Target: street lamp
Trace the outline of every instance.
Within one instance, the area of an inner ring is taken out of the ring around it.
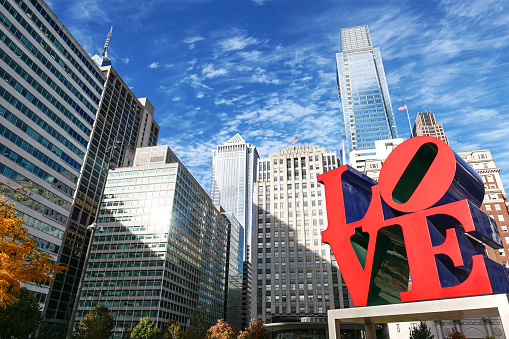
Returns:
[[[98,224],[97,222],[101,205],[103,200],[104,194],[104,187],[101,193],[99,202],[94,219],[93,223],[88,226],[86,230],[91,230],[91,233],[86,254],[85,260],[83,266],[78,288],[77,295],[76,295],[70,320],[68,325],[68,329],[66,338],[71,339],[72,337],[77,310],[85,276],[94,235],[95,235],[95,231],[104,232],[104,227]],[[111,159],[114,152],[121,144],[121,142],[116,136],[112,144],[113,145],[108,146],[105,153],[106,157],[108,160],[105,167],[103,167],[103,171],[105,171],[104,185],[106,185],[107,180],[110,169],[114,169],[117,165],[113,163],[112,164]]]

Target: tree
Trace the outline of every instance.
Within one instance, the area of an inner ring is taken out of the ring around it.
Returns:
[[[213,326],[208,329],[206,337],[208,339],[236,339],[238,334],[236,332],[231,326],[224,321],[224,319],[218,319],[216,324]]]
[[[106,306],[102,305],[101,306],[97,306],[88,313],[79,323],[73,335],[74,338],[85,339],[108,339],[112,335],[113,331],[114,324],[114,320]]]
[[[412,328],[410,334],[410,339],[433,339],[435,335],[432,335],[430,330],[426,324],[427,323],[421,322],[420,322],[419,326]]]
[[[249,326],[245,329],[246,330],[241,332],[238,338],[241,339],[264,339],[268,333],[263,325],[263,321],[254,319],[251,319]]]
[[[168,322],[162,332],[161,337],[163,339],[183,339],[183,332],[178,322],[174,320],[169,322]]]
[[[184,334],[183,339],[201,339],[205,338],[207,333],[208,327],[205,317],[205,313],[202,311],[196,311],[193,315],[190,322],[190,326]]]
[[[149,319],[149,317],[147,317],[140,319],[140,322],[132,329],[131,334],[131,339],[151,339],[155,338],[158,332],[158,329],[154,322]]]
[[[49,283],[56,273],[60,273],[67,268],[60,264],[54,263],[50,254],[37,247],[37,241],[31,236],[23,225],[23,220],[18,217],[17,212],[12,208],[13,204],[7,201],[0,194],[0,307],[5,307],[16,302],[22,283]]]
[[[460,332],[458,330],[455,326],[452,330],[451,334],[446,337],[449,339],[467,339],[465,335],[464,335]]]
[[[8,305],[4,308],[0,308],[0,338],[29,338],[37,329],[42,319],[40,315],[40,310],[39,303],[36,298],[32,296],[26,288],[21,288],[19,293],[15,295],[17,302]]]

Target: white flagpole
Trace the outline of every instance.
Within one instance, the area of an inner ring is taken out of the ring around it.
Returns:
[[[408,108],[405,100],[405,107],[407,114],[407,116],[409,124],[411,135],[412,138],[413,136],[413,131],[410,120]]]

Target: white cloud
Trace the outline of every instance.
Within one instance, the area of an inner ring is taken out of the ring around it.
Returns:
[[[128,57],[123,58],[121,59],[124,64],[127,65],[129,64],[130,60],[130,58]]]
[[[258,43],[259,42],[256,38],[252,37],[249,37],[245,35],[238,35],[223,40],[219,42],[220,47],[224,50],[223,51],[241,50],[250,45],[253,45]]]
[[[225,75],[228,73],[228,70],[224,68],[214,69],[214,66],[211,64],[209,64],[202,69],[202,74],[207,78],[212,78]]]
[[[153,63],[149,64],[148,68],[152,69],[156,69],[159,68],[160,65],[159,62],[151,62]]]
[[[195,45],[195,43],[199,41],[204,40],[204,38],[203,37],[198,35],[199,36],[195,36],[184,39],[183,42],[189,45],[188,47],[191,49],[194,49]]]
[[[175,101],[179,101],[182,99],[179,97],[173,97],[172,101],[177,102]]]
[[[202,92],[198,92],[196,95],[197,98],[200,99],[204,97],[204,93]]]

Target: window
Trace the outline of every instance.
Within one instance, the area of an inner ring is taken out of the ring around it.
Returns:
[[[500,256],[505,256],[506,254],[505,255],[505,251],[506,250],[502,249],[497,250],[499,251]]]
[[[494,204],[495,210],[501,210],[500,204]]]
[[[501,228],[503,232],[508,232],[508,230],[507,226],[503,225],[502,224]]]
[[[492,210],[491,205],[487,204],[485,205],[486,211],[491,211]]]
[[[505,237],[505,241],[508,245],[509,243],[509,237]]]
[[[503,215],[497,215],[499,221],[505,221],[505,220]]]

